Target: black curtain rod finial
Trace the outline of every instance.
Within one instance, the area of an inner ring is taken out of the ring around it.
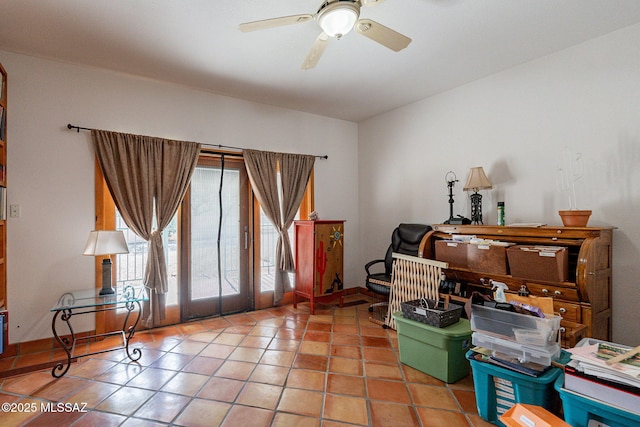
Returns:
[[[79,133],[81,129],[82,130],[90,131],[93,129],[78,126],[70,124],[67,124],[67,128],[70,130],[76,129],[77,133]]]

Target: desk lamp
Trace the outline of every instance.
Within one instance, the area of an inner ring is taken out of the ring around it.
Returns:
[[[90,256],[102,256],[106,255],[102,262],[102,288],[99,294],[101,296],[114,294],[115,292],[111,285],[112,283],[112,266],[111,255],[116,254],[124,254],[129,253],[128,247],[124,235],[123,231],[103,230],[95,230],[90,233],[83,255]]]
[[[471,220],[473,224],[483,224],[482,205],[481,198],[482,200],[482,195],[478,193],[479,190],[486,189],[491,189],[492,185],[488,179],[482,167],[473,167],[470,171],[467,181],[463,189],[465,191],[473,190],[475,192],[470,195],[471,203]]]
[[[458,182],[456,175],[453,171],[449,171],[445,176],[445,180],[447,184],[448,190],[449,202],[449,219],[445,220],[443,224],[469,224],[472,222],[470,220],[459,215],[454,219],[453,212],[454,199],[453,196],[453,188],[456,182]]]

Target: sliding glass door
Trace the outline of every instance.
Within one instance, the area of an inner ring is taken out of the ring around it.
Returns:
[[[246,172],[242,161],[225,159],[223,163],[221,159],[203,158],[199,163],[193,176],[190,189],[183,204],[182,215],[182,245],[183,255],[181,288],[182,314],[183,320],[241,311],[249,308],[250,283],[249,274],[249,197]]]
[[[273,289],[275,274],[275,249],[278,233],[268,220],[251,192],[243,160],[237,157],[226,156],[223,163],[222,158],[202,155],[189,189],[177,214],[163,233],[164,246],[168,269],[169,291],[166,297],[166,318],[155,325],[168,325],[191,319],[270,307],[273,303]],[[116,229],[124,231],[130,250],[129,254],[116,255],[114,276],[117,286],[143,283],[148,248],[147,243],[130,230],[117,212],[99,168],[96,163],[96,229]],[[299,212],[300,217],[305,218],[313,208],[313,174]],[[118,320],[113,316],[100,316],[97,320],[98,327],[111,331],[110,323]],[[101,276],[100,264],[96,262],[96,278]],[[286,294],[284,303],[292,302],[291,296]],[[292,232],[290,242],[294,245]],[[221,187],[222,203],[219,198]]]

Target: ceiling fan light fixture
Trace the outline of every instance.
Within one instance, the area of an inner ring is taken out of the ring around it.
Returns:
[[[325,3],[318,12],[318,23],[326,35],[333,37],[340,38],[352,30],[359,17],[360,5],[356,2],[339,0],[331,3]]]

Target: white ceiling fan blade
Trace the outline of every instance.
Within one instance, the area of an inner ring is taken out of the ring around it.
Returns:
[[[313,19],[313,15],[307,14],[300,15],[295,15],[269,19],[239,24],[239,29],[243,32],[247,32],[266,29],[282,26],[295,24],[308,21]]]
[[[316,39],[303,63],[301,67],[303,70],[307,70],[313,68],[317,65],[318,61],[328,45],[329,41],[329,36],[322,32]]]
[[[411,43],[411,39],[397,32],[374,21],[367,19],[361,19],[355,23],[354,27],[357,32],[372,40],[377,42],[388,48],[397,52],[407,47]]]
[[[385,0],[360,0],[361,4],[364,6],[373,6],[381,3]]]

